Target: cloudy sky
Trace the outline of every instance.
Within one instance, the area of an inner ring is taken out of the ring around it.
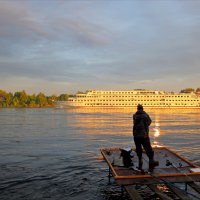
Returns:
[[[200,87],[200,1],[194,0],[121,0],[0,0],[0,89],[11,92],[24,90],[31,94],[41,92],[48,94],[73,93],[90,89],[96,89],[111,90],[124,89],[128,90],[141,88],[171,91],[179,92],[183,88],[190,87],[195,88]]]

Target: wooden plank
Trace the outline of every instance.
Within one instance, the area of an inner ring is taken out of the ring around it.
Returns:
[[[129,186],[124,186],[125,189],[131,198],[133,200],[143,200],[142,196],[139,194],[135,188],[135,186],[131,185],[127,185]]]
[[[200,175],[197,175],[193,174],[189,176],[193,179],[189,179],[187,174],[187,177],[186,175],[176,176],[174,175],[170,176],[169,174],[165,176],[163,175],[156,175],[156,178],[152,176],[148,175],[144,175],[128,176],[118,176],[114,177],[117,183],[117,184],[121,185],[125,185],[142,184],[151,184],[163,182],[163,181],[175,183],[184,183],[191,182],[191,180],[194,182],[199,182],[200,180]]]
[[[199,193],[200,193],[200,185],[195,184],[197,183],[192,182],[187,184],[190,186]]]
[[[113,158],[116,156],[118,159],[120,155],[120,151],[119,148],[103,148],[105,149],[101,149],[101,152],[108,165],[117,184],[121,185],[138,184],[151,184],[160,182],[164,181],[171,182],[186,182],[196,182],[200,181],[200,172],[190,172],[190,168],[195,166],[191,163],[175,153],[166,148],[156,148],[154,149],[160,157],[162,157],[163,162],[161,163],[160,163],[159,167],[155,168],[154,173],[157,178],[155,178],[152,176],[148,174],[141,174],[137,172],[130,168],[126,168],[122,166],[113,165]],[[170,166],[166,166],[166,159],[168,159],[172,161],[172,163],[175,163],[175,159],[177,158],[178,165]],[[137,155],[134,162],[134,166],[137,166]],[[180,162],[182,167],[179,167]],[[165,155],[169,155],[166,158]]]
[[[168,196],[158,189],[156,185],[154,185],[152,184],[147,186],[153,191],[163,200],[174,200],[172,198]]]
[[[191,200],[193,199],[189,197],[186,192],[176,187],[175,187],[168,185],[169,188],[182,200]]]
[[[113,167],[111,162],[109,160],[105,153],[106,152],[101,151],[103,152],[101,152],[104,158],[109,166],[109,168],[110,168],[113,175],[113,177],[117,176],[117,175]]]
[[[170,152],[172,153],[170,154],[174,154],[174,155],[182,160],[187,163],[191,166],[196,167],[200,167],[196,165],[192,163],[192,162],[181,156],[175,152],[167,148],[166,149]]]

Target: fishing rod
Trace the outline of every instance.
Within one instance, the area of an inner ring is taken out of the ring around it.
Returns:
[[[141,170],[140,171],[142,174],[147,174],[151,176],[153,177],[151,178],[157,179],[159,182],[164,183],[167,185],[171,186],[184,192],[187,194],[192,196],[198,200],[200,200],[200,197],[197,196],[191,193],[186,190],[184,190],[177,186],[173,183],[165,180],[160,177],[155,175],[154,173],[153,175],[153,172]],[[178,170],[178,167],[169,160],[167,158],[166,162],[166,166],[172,166],[180,172],[184,174],[190,181],[194,182],[194,180],[185,173],[181,172],[179,168]],[[179,163],[179,167],[182,167],[182,165],[183,164]],[[136,171],[139,171],[139,170],[138,168]],[[144,156],[143,159],[145,160]],[[134,168],[133,169],[134,171]]]
[[[174,164],[169,160],[167,158],[166,162],[166,166],[170,166],[174,167],[177,171],[185,175],[191,182],[195,182],[195,180],[194,180],[184,172],[180,171],[180,169]],[[179,167],[181,168],[182,167],[182,163],[179,163]]]

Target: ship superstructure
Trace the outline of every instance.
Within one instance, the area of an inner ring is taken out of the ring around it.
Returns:
[[[134,107],[141,104],[146,107],[169,108],[173,107],[184,108],[200,108],[200,97],[194,93],[177,93],[160,91],[152,90],[148,90],[139,89],[135,90],[91,90],[84,93],[77,93],[74,97],[70,97],[67,102],[63,102],[63,105],[67,106],[84,107]]]

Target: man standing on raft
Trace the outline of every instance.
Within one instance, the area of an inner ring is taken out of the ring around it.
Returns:
[[[142,147],[143,147],[149,159],[149,171],[152,171],[154,167],[159,165],[159,162],[154,160],[154,152],[151,146],[149,135],[149,127],[152,121],[148,114],[144,111],[143,110],[143,106],[139,104],[138,104],[137,108],[137,112],[133,115],[133,132],[134,140],[136,148],[136,152],[139,160],[139,164],[138,169],[142,170],[143,161],[142,158]]]

